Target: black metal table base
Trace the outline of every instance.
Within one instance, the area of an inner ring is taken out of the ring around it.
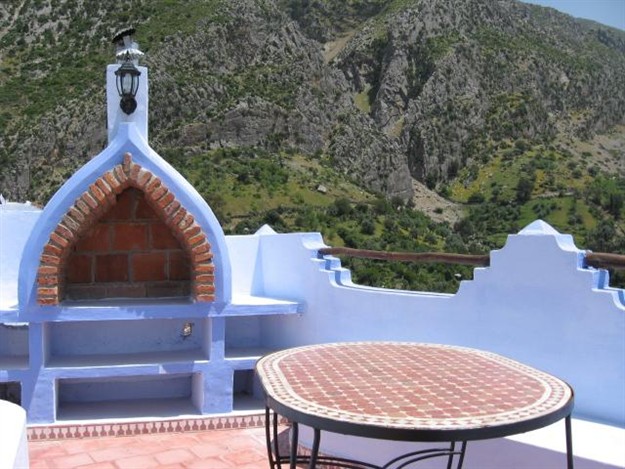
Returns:
[[[456,450],[456,442],[450,442],[449,447],[433,448],[411,452],[400,456],[393,459],[382,466],[346,458],[319,456],[320,437],[321,433],[319,429],[314,428],[314,437],[310,455],[298,455],[299,435],[299,426],[297,422],[292,422],[291,430],[289,455],[282,456],[280,451],[278,437],[278,413],[272,412],[267,406],[265,417],[266,440],[270,469],[282,469],[282,464],[288,464],[290,469],[295,469],[297,464],[308,464],[309,469],[315,469],[318,465],[328,465],[348,469],[402,469],[407,468],[411,465],[420,461],[437,457],[448,457],[447,469],[452,469],[457,455],[456,469],[461,469],[463,464],[466,450],[466,441],[461,443],[460,449]]]

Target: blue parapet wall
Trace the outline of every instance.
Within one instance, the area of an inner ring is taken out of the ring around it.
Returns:
[[[607,286],[607,272],[583,266],[584,252],[575,247],[570,236],[560,234],[544,222],[536,221],[516,235],[511,235],[503,249],[491,253],[491,267],[475,269],[475,280],[462,282],[456,295],[389,290],[354,285],[338,261],[330,256],[320,260],[316,250],[325,246],[320,236],[313,234],[264,234],[236,239],[241,252],[243,244],[258,245],[258,252],[254,259],[255,276],[245,282],[263,294],[293,299],[306,306],[302,315],[264,318],[260,327],[266,347],[278,349],[301,345],[334,341],[391,340],[444,343],[485,349],[504,355],[556,375],[570,383],[576,391],[576,416],[625,427],[625,307],[622,301],[622,291]],[[234,278],[244,269],[247,261],[236,257],[235,250],[231,250]]]

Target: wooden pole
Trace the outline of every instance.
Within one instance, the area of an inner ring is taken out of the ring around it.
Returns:
[[[467,265],[488,266],[490,262],[490,255],[476,255],[447,253],[425,252],[391,252],[349,248],[345,247],[335,247],[331,248],[323,248],[318,251],[322,255],[344,255],[352,257],[391,261],[419,262],[420,263],[438,263]]]
[[[343,255],[351,257],[379,260],[424,263],[435,263],[469,265],[478,266],[490,266],[490,255],[483,255],[463,254],[432,252],[402,252],[380,251],[342,247],[319,248],[319,254],[324,255],[334,255],[339,256]],[[585,255],[585,261],[587,266],[598,268],[621,270],[625,270],[625,255],[608,253],[597,253],[588,251]]]

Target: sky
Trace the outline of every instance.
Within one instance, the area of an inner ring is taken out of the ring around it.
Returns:
[[[551,7],[560,11],[579,18],[584,18],[593,20],[603,24],[625,30],[625,0],[523,0],[524,2]]]

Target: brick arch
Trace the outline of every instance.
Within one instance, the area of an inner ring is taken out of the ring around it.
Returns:
[[[37,277],[37,303],[43,305],[58,305],[65,297],[65,286],[68,260],[78,242],[86,236],[98,221],[102,219],[117,203],[119,196],[128,189],[134,189],[142,192],[146,202],[178,241],[190,265],[191,295],[196,301],[205,302],[215,301],[214,271],[213,256],[207,237],[192,215],[186,210],[158,176],[133,162],[130,153],[125,153],[123,162],[105,173],[89,186],[88,190],[78,197],[52,232],[41,253]]]

